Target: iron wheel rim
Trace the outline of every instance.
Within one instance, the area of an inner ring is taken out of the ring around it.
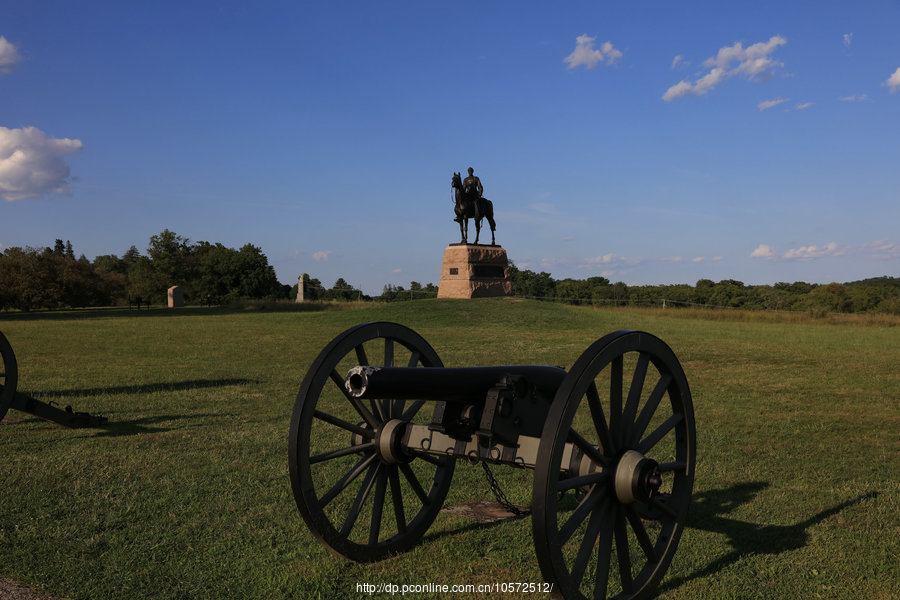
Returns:
[[[406,366],[443,367],[437,353],[423,338],[410,329],[396,323],[378,322],[359,325],[342,333],[324,348],[310,368],[302,384],[294,407],[289,440],[289,464],[292,489],[299,511],[315,537],[336,554],[358,562],[376,561],[409,549],[418,543],[439,512],[450,486],[455,463],[453,457],[411,456],[408,463],[388,464],[379,458],[373,441],[380,427],[392,419],[410,420],[424,415],[424,402],[380,401],[352,401],[339,387],[337,366],[348,357],[355,358],[359,364],[372,364],[369,350],[383,347],[383,362],[394,363],[394,355],[402,355]],[[313,427],[329,424],[333,430],[357,437],[357,441],[324,453],[335,458],[325,458],[313,448]],[[328,386],[340,389],[344,399],[361,421],[352,422],[324,411],[320,398]],[[317,483],[317,466],[345,457],[355,462],[339,477],[321,485]],[[338,498],[345,503],[351,495],[353,500],[347,513],[339,508],[329,508]],[[360,516],[369,516],[368,533],[360,529]],[[426,473],[433,469],[429,487],[422,470]],[[393,522],[393,527],[382,527]]]
[[[650,597],[663,577],[673,557],[683,531],[693,485],[696,448],[695,428],[691,395],[684,372],[670,347],[654,336],[642,332],[620,331],[601,338],[581,355],[558,390],[542,434],[535,473],[533,530],[538,561],[546,580],[553,581],[564,598],[595,598],[638,599]],[[621,457],[630,450],[652,459],[656,450],[675,453],[674,460],[660,461],[666,492],[650,502],[623,503],[616,495],[615,478]],[[572,513],[561,516],[562,491],[569,489],[560,467],[566,442],[572,442],[603,465],[605,475],[597,474]],[[605,372],[610,384],[607,411],[597,379]],[[590,425],[572,426],[579,407],[590,415]],[[626,355],[635,365],[625,398]],[[643,398],[649,380],[652,391]],[[593,563],[592,578],[586,577]],[[654,371],[659,377],[652,383]]]
[[[9,342],[2,332],[0,332],[0,363],[0,421],[2,421],[11,405],[16,392],[17,384],[17,363],[15,355]]]

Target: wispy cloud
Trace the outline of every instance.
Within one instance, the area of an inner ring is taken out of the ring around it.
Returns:
[[[805,103],[800,103],[796,105],[795,106],[795,110],[804,110],[810,107],[815,103],[811,102],[803,102]]]
[[[595,68],[599,64],[613,65],[622,59],[623,53],[614,47],[612,43],[608,41],[602,43],[599,49],[594,47],[594,41],[597,39],[584,34],[576,38],[576,46],[573,52],[563,60],[568,64],[568,69],[572,69],[578,66],[584,66],[589,69]]]
[[[896,71],[891,75],[885,83],[890,89],[890,93],[894,93],[900,90],[900,67],[898,67]]]
[[[868,99],[868,94],[861,94],[857,95],[855,94],[853,95],[839,98],[841,101],[848,102],[862,102]]]
[[[789,101],[789,99],[777,98],[778,99],[769,100],[760,102],[757,106],[759,111],[763,111],[774,107],[785,102]]]
[[[669,88],[661,98],[665,101],[670,101],[676,98],[688,95],[700,96],[709,92],[724,80],[734,76],[741,76],[751,81],[763,81],[773,77],[775,69],[784,65],[769,56],[779,47],[788,42],[783,36],[773,36],[766,42],[760,42],[744,48],[741,42],[737,42],[733,45],[720,48],[716,55],[704,61],[703,65],[711,70],[697,78],[693,83],[683,80]]]
[[[846,33],[848,34],[843,34],[843,43],[845,47],[849,47],[852,43],[853,35],[855,34],[851,33]]]
[[[528,207],[537,212],[545,214],[559,214],[559,212],[556,207],[556,206],[550,203],[540,202],[536,203],[532,203]]]
[[[689,64],[686,60],[685,62],[683,55],[678,55],[674,57],[674,58],[671,64],[670,69],[674,69],[678,66],[684,67]]]
[[[0,36],[0,74],[8,74],[12,72],[16,64],[20,62],[22,58],[16,46],[8,41],[4,36]]]
[[[620,256],[613,253],[607,253],[605,255],[587,258],[582,262],[586,265],[611,264],[616,264],[626,261],[625,257]]]
[[[772,246],[765,244],[760,245],[749,255],[753,258],[768,260],[806,261],[824,258],[852,255],[867,259],[893,259],[900,258],[900,244],[893,240],[882,239],[871,242],[854,245],[839,244],[833,241],[823,245],[807,245],[791,248],[783,252],[779,252]]]
[[[811,245],[790,249],[781,258],[788,260],[810,260],[815,258],[819,258],[827,256],[838,256],[845,253],[844,249],[839,248],[838,244],[833,241],[823,246]]]
[[[318,262],[327,261],[329,257],[333,252],[332,250],[320,250],[313,253],[312,258]]]
[[[775,260],[777,257],[775,250],[772,246],[764,244],[760,244],[750,255],[751,258],[758,258],[768,260]]]
[[[14,201],[39,197],[48,193],[67,193],[70,189],[71,183],[70,170],[65,161],[65,157],[74,154],[83,148],[83,144],[80,140],[51,138],[42,131],[34,127],[15,129],[0,127],[0,196],[8,201]]]
[[[864,244],[859,247],[859,252],[870,256],[877,259],[893,259],[900,258],[900,244],[892,240],[883,239],[874,241],[870,243]]]

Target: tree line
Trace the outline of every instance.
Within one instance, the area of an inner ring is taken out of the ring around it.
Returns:
[[[22,310],[124,305],[140,300],[158,305],[166,303],[168,288],[176,284],[183,288],[185,301],[190,303],[227,302],[242,298],[274,300],[287,297],[290,287],[279,283],[273,269],[259,247],[247,243],[239,249],[229,248],[220,243],[194,242],[167,229],[151,238],[145,255],[132,245],[121,257],[113,254],[98,256],[91,262],[83,255],[76,259],[71,242],[57,239],[52,248],[9,247],[0,254],[0,309],[15,309]]]
[[[900,278],[881,277],[845,283],[818,284],[802,282],[780,282],[773,285],[747,285],[740,281],[731,279],[714,282],[708,279],[700,279],[693,285],[686,284],[629,286],[622,282],[612,283],[604,277],[591,277],[583,280],[569,279],[555,280],[549,273],[518,269],[511,263],[510,268],[514,296],[569,302],[577,304],[661,304],[665,302],[667,306],[707,306],[750,309],[841,312],[869,312],[900,314]]]
[[[145,255],[132,245],[122,256],[102,255],[90,262],[83,254],[77,259],[71,242],[57,239],[52,248],[12,247],[0,252],[0,309],[22,310],[125,305],[139,299],[157,305],[166,303],[166,290],[173,285],[182,286],[186,303],[226,303],[244,299],[273,301],[297,298],[297,283],[293,287],[279,283],[272,267],[260,248],[249,243],[238,249],[204,241],[194,242],[167,229],[151,238]],[[514,296],[578,304],[607,305],[652,304],[671,306],[707,306],[756,309],[900,314],[900,278],[882,277],[846,283],[815,284],[803,282],[750,285],[731,279],[714,282],[706,278],[690,284],[630,286],[601,277],[554,279],[549,273],[520,269],[510,262],[509,269]],[[369,296],[340,277],[329,289],[318,279],[305,274],[305,299],[315,301],[403,301],[436,298],[438,287],[413,281],[408,286],[385,284],[380,296]]]

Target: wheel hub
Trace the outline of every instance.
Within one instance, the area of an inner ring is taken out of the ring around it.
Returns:
[[[376,434],[376,451],[379,457],[384,463],[393,464],[405,463],[410,462],[411,458],[404,452],[400,442],[405,431],[406,421],[399,419],[391,419],[383,424]]]
[[[658,494],[662,481],[658,463],[633,450],[629,450],[622,455],[616,467],[614,483],[616,495],[620,502],[628,504],[638,501],[646,503]]]

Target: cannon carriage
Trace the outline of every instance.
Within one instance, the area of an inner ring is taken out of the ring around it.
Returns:
[[[685,375],[672,349],[652,334],[623,330],[604,336],[589,346],[568,370],[546,366],[505,366],[445,368],[434,349],[418,334],[400,324],[380,322],[358,325],[339,335],[321,351],[302,382],[292,417],[289,444],[290,479],[299,512],[317,539],[336,554],[358,562],[377,561],[416,546],[435,519],[447,495],[457,459],[534,470],[531,517],[535,549],[542,574],[558,598],[645,598],[652,595],[668,568],[684,528],[693,485],[696,441],[692,399]]]
[[[18,380],[18,364],[13,348],[4,334],[0,331],[0,422],[5,417],[9,409],[15,409],[70,428],[93,427],[101,426],[107,421],[105,417],[94,415],[84,412],[74,411],[71,406],[60,407],[51,402],[45,403],[29,395],[17,390]]]

